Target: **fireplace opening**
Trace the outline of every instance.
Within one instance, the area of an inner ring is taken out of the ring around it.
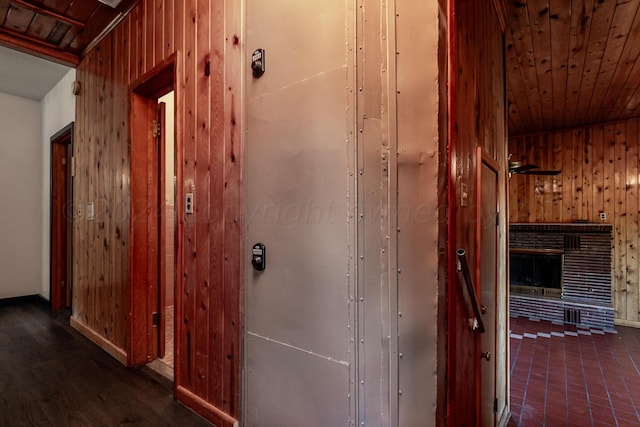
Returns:
[[[541,296],[562,299],[563,251],[550,249],[510,249],[510,275],[509,273],[510,291],[512,294]]]

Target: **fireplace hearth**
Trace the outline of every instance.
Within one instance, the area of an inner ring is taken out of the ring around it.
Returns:
[[[612,228],[610,224],[564,224],[514,223],[509,226],[509,253],[510,315],[515,316],[522,316],[607,329],[613,329],[614,312],[611,301],[611,262]]]
[[[511,294],[528,295],[534,295],[555,298],[562,298],[562,289],[563,251],[551,249],[512,249],[510,252],[510,272],[509,281]]]

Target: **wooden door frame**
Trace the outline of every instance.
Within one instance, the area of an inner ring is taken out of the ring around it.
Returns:
[[[457,412],[456,391],[457,368],[456,363],[457,347],[456,338],[457,319],[455,315],[458,302],[456,298],[457,262],[456,256],[457,242],[457,196],[456,152],[458,143],[456,135],[456,123],[457,92],[456,82],[457,68],[456,48],[457,50],[456,0],[447,0],[447,107],[448,117],[447,130],[448,148],[447,157],[448,193],[447,208],[448,213],[447,230],[447,284],[446,288],[447,298],[447,321],[446,394],[446,405],[445,414],[447,426],[453,426]]]
[[[139,116],[151,114],[151,105],[157,105],[159,97],[173,90],[175,101],[175,174],[178,182],[182,182],[182,115],[179,113],[183,104],[181,85],[181,62],[177,51],[160,63],[129,86],[130,177],[131,187],[129,267],[130,315],[128,319],[127,362],[129,366],[144,364],[155,358],[150,351],[156,338],[151,334],[151,305],[158,304],[160,288],[157,283],[150,286],[150,278],[157,281],[161,273],[159,262],[160,251],[150,260],[148,256],[149,246],[147,224],[157,206],[138,188],[143,184],[158,183],[161,177],[158,171],[145,159],[150,158],[160,160],[161,152],[148,124],[147,120],[141,120]],[[182,223],[177,221],[175,244],[175,277],[182,277]],[[175,331],[174,389],[180,375],[179,334]],[[181,282],[177,280],[174,287],[175,301],[181,290]],[[182,187],[177,185],[176,201],[182,200]],[[180,307],[176,303],[175,319],[181,318]],[[179,322],[174,322],[175,328],[179,328]],[[160,216],[167,214],[160,209]],[[153,114],[156,114],[157,108],[153,108]],[[154,226],[159,227],[159,219]]]
[[[476,217],[476,248],[479,248],[476,252],[474,279],[476,286],[476,292],[479,297],[480,304],[482,304],[482,283],[481,279],[482,259],[481,243],[482,239],[482,193],[483,165],[486,165],[489,169],[495,173],[496,183],[495,187],[496,195],[496,212],[499,213],[500,209],[499,203],[500,197],[500,166],[496,160],[479,145],[476,150],[476,192],[477,196]],[[498,232],[496,229],[496,264],[494,267],[496,275],[495,280],[495,295],[493,311],[494,321],[493,320],[494,330],[484,332],[494,334],[494,346],[490,363],[493,363],[495,367],[494,384],[494,393],[497,393],[497,383],[496,379],[497,371],[496,361],[497,355],[495,350],[497,342],[497,316],[498,298],[497,290],[499,277],[498,270],[498,255],[499,243]],[[477,414],[481,422],[482,406],[482,369],[481,365],[483,362],[481,355],[483,350],[481,346],[482,338],[481,336],[479,343],[476,347],[476,353],[475,358],[476,362]],[[495,421],[498,419],[498,414],[494,413]]]
[[[50,300],[51,309],[56,310],[61,307],[61,299],[58,292],[55,292],[53,284],[53,270],[54,238],[53,222],[54,178],[54,144],[65,144],[67,147],[67,155],[69,163],[66,182],[67,192],[67,206],[73,206],[73,154],[74,132],[74,122],[71,122],[63,128],[50,137],[50,216],[49,220],[50,228],[49,278]],[[74,217],[73,213],[69,211],[68,219],[69,223],[66,235],[67,244],[66,255],[67,271],[66,278],[68,287],[72,287],[73,273],[72,265],[73,253],[73,221]],[[69,292],[69,307],[72,303],[72,288]]]

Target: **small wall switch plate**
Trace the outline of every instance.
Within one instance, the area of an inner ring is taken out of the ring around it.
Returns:
[[[185,212],[188,214],[193,214],[194,212],[194,205],[193,207],[194,200],[194,194],[192,193],[186,193],[185,198]]]
[[[462,183],[460,185],[461,203],[461,207],[466,207],[468,204],[468,187],[466,184]]]
[[[606,213],[604,212],[600,212],[600,215],[599,213],[600,220],[605,221],[606,219]]]
[[[91,202],[87,203],[87,214],[86,214],[88,222],[89,221],[93,221],[95,218],[94,206],[94,202]]]

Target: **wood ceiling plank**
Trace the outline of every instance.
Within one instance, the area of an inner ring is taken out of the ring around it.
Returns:
[[[84,27],[84,23],[66,16],[66,15],[60,13],[45,6],[36,5],[24,0],[11,0],[11,3],[15,6],[24,8],[32,11],[37,14],[46,16],[57,20],[62,21],[74,26],[82,28]]]
[[[7,18],[7,14],[9,10],[9,1],[7,0],[0,0],[0,26],[4,26],[5,22]]]
[[[96,0],[73,0],[68,6],[65,12],[66,15],[74,19],[76,19],[82,22],[88,23],[89,18],[96,13],[97,10],[101,8],[109,8],[103,5]]]
[[[603,102],[610,87],[618,65],[621,61],[623,51],[635,17],[638,7],[639,2],[630,2],[626,3],[620,3],[616,5],[609,33],[606,41],[606,45],[603,50],[603,55],[599,71],[596,77],[596,81],[590,103],[588,118],[590,122],[602,121],[601,115]]]
[[[525,86],[526,95],[529,103],[529,111],[531,115],[531,123],[541,123],[542,119],[540,100],[533,48],[531,37],[529,18],[526,3],[509,1],[507,4],[507,11],[511,24],[511,28],[514,50],[518,56],[521,69],[522,80]],[[522,122],[527,123],[527,119]]]
[[[611,31],[614,14],[616,7],[616,2],[596,2],[592,15],[590,32],[587,45],[584,65],[577,105],[574,120],[575,124],[584,124],[593,122],[592,115],[589,109],[599,72],[601,68],[608,37]]]
[[[531,40],[533,48],[533,55],[537,80],[538,94],[540,99],[541,121],[537,124],[547,128],[550,126],[553,121],[553,81],[551,71],[552,64],[551,51],[551,40],[549,12],[548,0],[529,0],[527,3],[527,9],[529,17]]]
[[[640,87],[636,87],[636,89],[633,94],[629,99],[620,115],[628,118],[635,117],[639,117],[640,111]]]
[[[614,106],[611,110],[610,117],[621,118],[625,118],[634,117],[636,108],[639,104],[638,100],[640,96],[640,60],[638,58],[631,69],[629,77],[622,90],[617,98]]]
[[[67,33],[71,30],[72,26],[59,22],[58,22],[52,30],[46,40],[48,42],[57,45],[59,45]]]
[[[636,10],[632,24],[626,38],[624,47],[617,61],[615,70],[606,94],[603,99],[600,111],[598,115],[598,121],[602,122],[614,119],[619,112],[615,107],[618,101],[622,99],[627,99],[633,93],[632,89],[634,86],[633,78],[638,75],[638,71],[634,72],[634,67],[640,67],[640,2],[635,2]]]
[[[576,115],[576,111],[578,106],[578,100],[581,88],[581,82],[583,74],[592,18],[591,14],[593,10],[593,0],[573,0],[571,8],[570,50],[569,63],[569,67],[567,75],[567,80],[566,99],[564,116],[562,127],[570,127]]]
[[[510,135],[512,134],[514,135],[521,134],[523,130],[523,126],[521,120],[522,115],[518,109],[518,104],[512,100],[516,99],[516,98],[510,86],[507,86],[507,98],[508,106],[509,126],[508,130]]]
[[[552,128],[557,129],[561,127],[564,119],[564,113],[566,102],[566,92],[569,63],[571,18],[571,10],[570,3],[564,2],[549,2],[550,9],[549,13],[550,23],[550,35],[552,55],[552,66],[551,64],[553,87],[553,119],[550,124]]]
[[[100,4],[86,21],[86,27],[85,31],[78,33],[76,38],[71,41],[70,46],[71,49],[81,51],[93,41],[102,31],[106,27],[107,27],[116,16],[116,12],[108,6]]]
[[[26,33],[29,27],[35,16],[34,12],[26,8],[17,6],[12,3],[7,14],[5,25],[5,29],[6,28],[12,31],[24,34]]]
[[[510,110],[515,114],[519,115],[518,121],[520,126],[513,125],[513,130],[518,129],[518,133],[522,133],[527,128],[531,126],[533,122],[530,104],[525,85],[525,77],[523,73],[522,60],[521,56],[516,48],[514,41],[515,37],[521,38],[521,32],[518,31],[517,24],[509,20],[510,25],[505,32],[505,41],[506,45],[505,52],[506,57],[507,81],[507,87],[511,89],[513,95],[508,97],[511,106]],[[509,18],[514,13],[509,10]]]
[[[44,6],[63,14],[66,12],[69,6],[73,1],[74,0],[45,0],[41,2],[43,6]]]
[[[26,35],[42,40],[46,41],[49,35],[52,31],[56,25],[58,21],[54,19],[40,14],[36,14],[33,20],[26,33]]]

